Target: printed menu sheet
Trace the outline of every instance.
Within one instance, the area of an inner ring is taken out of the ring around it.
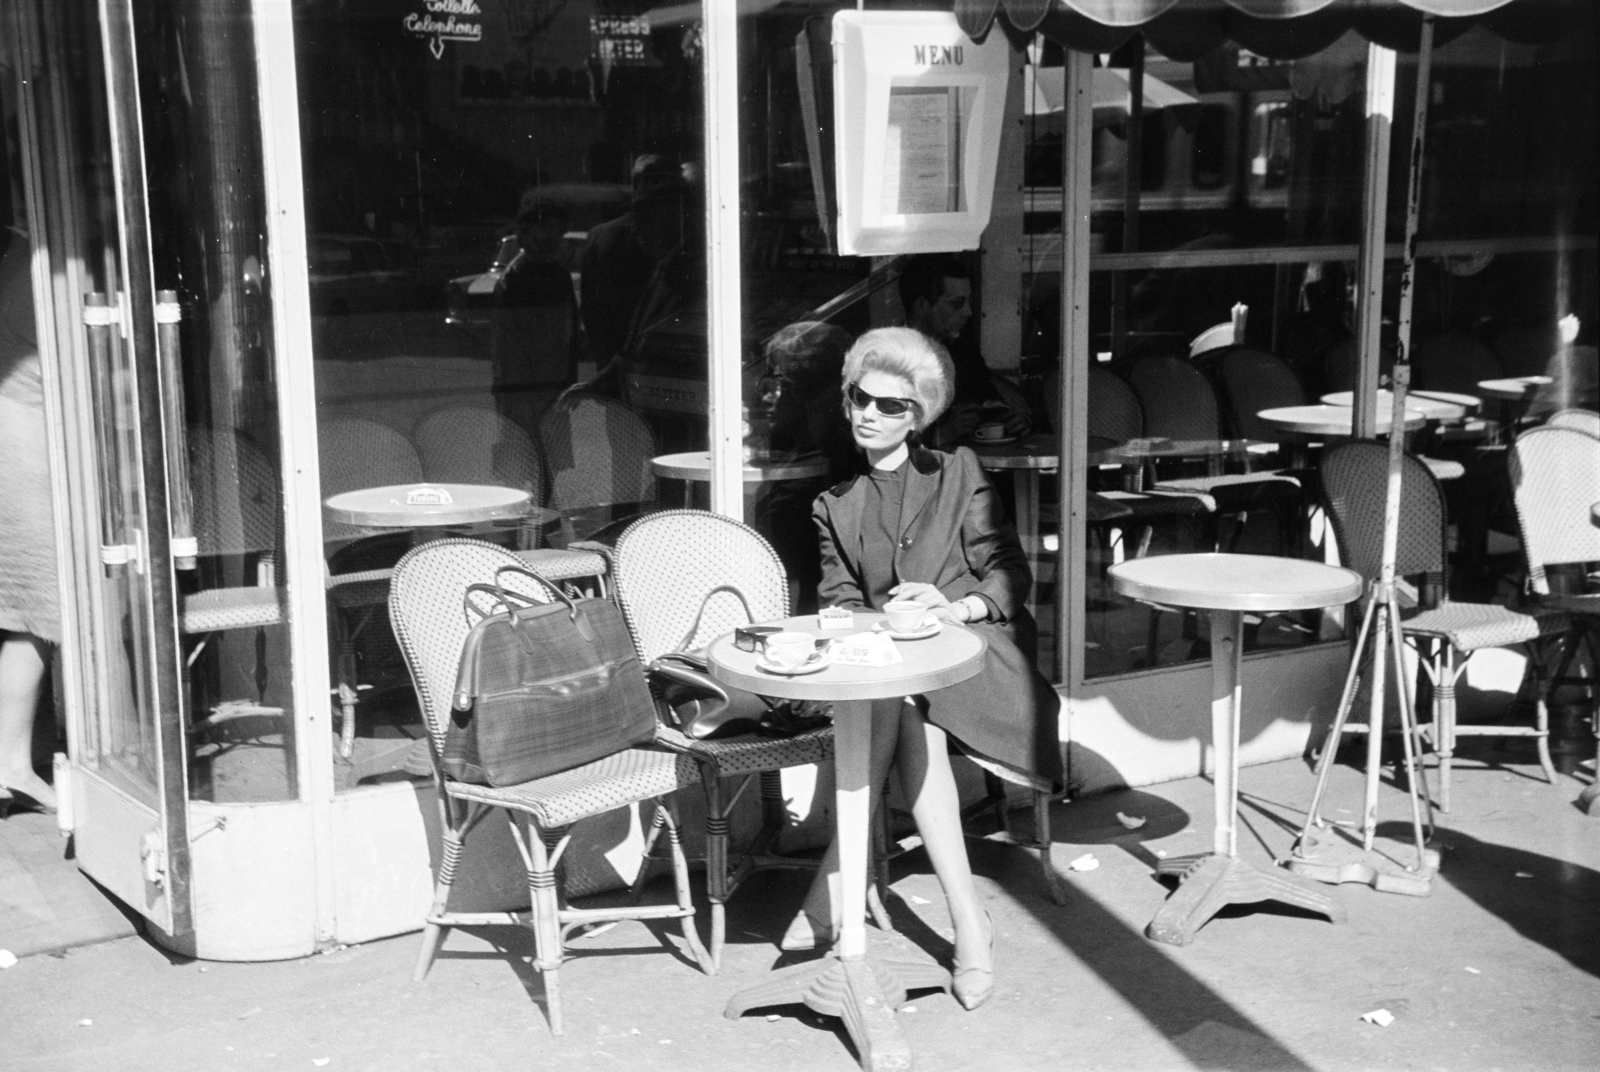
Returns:
[[[885,216],[957,212],[962,210],[961,170],[962,142],[961,89],[955,86],[896,86],[891,88],[883,174],[881,211]]]

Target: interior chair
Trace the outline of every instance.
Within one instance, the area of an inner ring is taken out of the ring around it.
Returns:
[[[1560,410],[1550,416],[1545,423],[1547,427],[1571,429],[1600,439],[1600,414],[1590,410],[1572,408]]]
[[[1354,390],[1356,386],[1359,351],[1359,343],[1353,338],[1345,338],[1329,346],[1322,356],[1322,394]],[[1386,387],[1390,383],[1396,355],[1394,347],[1388,344],[1380,346],[1379,363],[1379,373],[1381,384]]]
[[[183,688],[195,711],[187,732],[200,736],[222,724],[265,715],[286,732],[292,724],[281,709],[262,706],[271,664],[266,657],[264,628],[285,622],[284,591],[275,573],[281,538],[278,474],[270,459],[251,439],[230,429],[193,428],[187,434],[193,525],[200,561],[198,569],[204,585],[219,579],[222,583],[180,597],[180,632],[189,643],[182,659]],[[214,634],[241,629],[255,629],[254,698],[211,703],[208,698],[196,698],[192,686],[192,668],[208,647]],[[283,741],[291,776],[294,766],[290,741]]]
[[[334,546],[328,557],[327,592],[330,606],[329,625],[338,651],[334,692],[341,710],[340,755],[348,760],[353,752],[359,694],[372,686],[359,683],[356,642],[374,618],[384,612],[392,566],[412,540],[408,531],[370,537],[362,528],[332,521],[324,521],[324,539]],[[323,497],[365,488],[415,483],[425,480],[420,457],[408,437],[385,424],[365,418],[335,417],[319,423],[319,457]]]
[[[447,537],[410,550],[394,568],[389,597],[390,620],[408,665],[427,731],[441,823],[441,851],[414,979],[422,981],[452,927],[515,926],[532,930],[537,951],[532,965],[543,975],[548,1018],[553,1034],[564,1033],[559,969],[567,954],[567,938],[574,930],[624,920],[679,920],[689,954],[708,973],[712,966],[694,925],[688,870],[671,793],[699,781],[695,762],[680,754],[655,748],[627,748],[600,760],[514,786],[492,787],[457,781],[440,764],[463,645],[472,626],[462,608],[469,584],[493,582],[499,567],[521,563],[510,551],[480,541]],[[573,825],[580,820],[647,801],[654,802],[655,822],[665,827],[675,882],[675,900],[665,904],[578,908],[566,904],[561,863]],[[492,809],[504,810],[529,879],[530,912],[453,912],[449,905],[453,882],[471,831]],[[545,603],[552,597],[543,586],[521,575],[507,574],[500,579],[508,589]]]
[[[657,495],[651,462],[657,451],[651,429],[638,415],[617,400],[582,389],[566,392],[547,409],[540,422],[539,434],[550,479],[547,501],[561,516],[562,545],[586,537],[617,519],[652,509]]]
[[[1497,332],[1493,341],[1494,350],[1504,371],[1503,376],[1516,377],[1545,374],[1550,360],[1562,346],[1558,326],[1552,323],[1547,326],[1508,326]]]
[[[1127,377],[1144,413],[1144,436],[1182,440],[1217,440],[1221,429],[1217,399],[1209,382],[1193,364],[1172,356],[1154,356],[1138,360],[1128,368]],[[1151,490],[1200,495],[1213,521],[1222,515],[1235,518],[1230,548],[1237,544],[1252,509],[1266,506],[1277,514],[1284,544],[1289,544],[1297,527],[1303,486],[1297,478],[1274,471],[1172,478],[1154,483]],[[1213,526],[1210,541],[1214,549],[1221,549],[1220,529]]]
[[[1498,604],[1457,602],[1447,599],[1446,515],[1444,492],[1426,465],[1413,454],[1404,454],[1395,569],[1396,577],[1421,576],[1417,613],[1401,622],[1403,635],[1417,647],[1420,665],[1430,685],[1432,718],[1420,728],[1437,754],[1440,772],[1439,807],[1450,811],[1452,765],[1458,736],[1532,737],[1547,780],[1555,782],[1548,744],[1548,687],[1544,681],[1538,640],[1563,635],[1569,628],[1568,615],[1558,610],[1515,610]],[[1332,447],[1322,457],[1321,474],[1327,508],[1345,565],[1373,583],[1380,578],[1389,459],[1388,445],[1357,440]],[[1455,687],[1466,667],[1466,658],[1481,648],[1526,644],[1533,672],[1535,710],[1534,725],[1481,724],[1457,725]]]
[[[1527,568],[1527,585],[1540,606],[1562,610],[1571,614],[1571,630],[1553,679],[1554,686],[1587,689],[1591,705],[1595,700],[1595,678],[1568,675],[1580,645],[1588,646],[1592,666],[1600,665],[1600,577],[1590,572],[1600,560],[1600,528],[1591,517],[1592,504],[1600,501],[1600,440],[1572,428],[1543,426],[1523,432],[1511,446],[1508,467]],[[1596,780],[1585,793],[1587,806],[1593,809],[1600,772],[1597,765]],[[1600,738],[1599,718],[1593,728]]]
[[[422,465],[424,479],[431,482],[490,485],[527,491],[536,507],[544,503],[543,464],[532,439],[524,429],[489,405],[454,403],[434,408],[422,416],[410,432]],[[518,547],[537,547],[539,531],[538,519],[529,519],[518,527]]]
[[[1230,347],[1215,355],[1214,374],[1227,408],[1228,424],[1234,436],[1273,442],[1281,438],[1281,434],[1259,418],[1257,414],[1265,409],[1306,404],[1308,396],[1299,376],[1284,362],[1274,355],[1246,347]]]
[[[749,621],[744,606],[731,593],[710,594],[721,585],[733,585],[742,592],[756,621],[776,620],[790,615],[789,592],[784,568],[774,549],[754,529],[720,515],[694,510],[665,510],[637,520],[622,533],[614,549],[613,586],[644,666],[669,653],[697,648]],[[749,734],[695,741],[673,727],[663,711],[662,741],[692,758],[699,765],[707,812],[706,841],[707,893],[711,906],[710,957],[719,966],[725,939],[725,904],[745,878],[756,871],[775,868],[816,868],[816,861],[780,856],[773,849],[788,820],[779,772],[784,768],[832,761],[834,735],[831,725],[782,739]],[[734,857],[728,818],[754,779],[760,783],[763,827],[753,843]],[[724,778],[741,779],[730,794],[722,782]],[[887,919],[876,906],[874,915],[887,930]],[[689,637],[703,606],[697,633]]]
[[[1009,409],[1026,415],[1029,419],[1031,431],[1039,427],[1041,423],[1033,403],[1018,384],[1000,374],[991,374],[990,378],[998,395]]]

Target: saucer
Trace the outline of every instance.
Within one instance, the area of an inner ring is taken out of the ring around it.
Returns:
[[[874,624],[872,628],[875,632],[886,633],[893,639],[905,641],[923,639],[937,635],[942,629],[942,622],[937,618],[932,618],[930,623],[918,629],[909,631],[899,631],[892,629],[886,620]]]
[[[816,651],[808,661],[797,668],[788,668],[769,660],[765,654],[761,655],[756,662],[757,667],[763,671],[772,674],[782,676],[799,676],[817,672],[827,667],[831,662],[823,651]]]
[[[1017,441],[1020,437],[1014,435],[989,438],[985,438],[976,436],[972,436],[972,444],[981,446],[1010,444]]]

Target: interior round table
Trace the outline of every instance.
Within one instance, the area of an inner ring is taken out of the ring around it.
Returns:
[[[1060,442],[1059,436],[1047,433],[1035,433],[1007,443],[985,443],[974,441],[968,444],[986,470],[1056,470],[1059,466]]]
[[[1349,437],[1353,435],[1354,412],[1352,407],[1322,404],[1269,408],[1258,412],[1257,416],[1264,422],[1279,430],[1302,434],[1335,437]],[[1405,429],[1410,431],[1422,428],[1428,420],[1423,413],[1409,408],[1406,412]],[[1379,433],[1387,433],[1391,422],[1391,410],[1380,407],[1375,417],[1375,430]]]
[[[828,467],[827,459],[819,455],[794,459],[743,465],[742,478],[745,483],[760,483],[814,478],[826,474]],[[652,469],[658,477],[688,481],[710,482],[711,458],[709,451],[697,451],[663,455],[652,458]]]
[[[1520,401],[1531,400],[1539,388],[1553,383],[1552,377],[1540,375],[1512,377],[1479,381],[1478,388],[1484,396],[1504,401]]]
[[[1108,571],[1114,590],[1132,599],[1209,610],[1212,672],[1212,741],[1214,752],[1214,840],[1211,854],[1163,860],[1157,873],[1178,875],[1181,883],[1146,929],[1148,937],[1181,946],[1225,905],[1277,900],[1321,914],[1338,923],[1346,918],[1342,906],[1328,893],[1285,871],[1258,869],[1237,856],[1237,787],[1245,613],[1314,609],[1348,603],[1359,596],[1365,583],[1355,571],[1299,559],[1220,553],[1196,553],[1152,557],[1115,564]]]
[[[525,517],[535,512],[529,492],[508,487],[447,483],[418,483],[353,490],[328,497],[324,503],[324,515],[327,520],[368,528],[402,528],[437,527]]]
[[[981,670],[987,646],[981,635],[947,622],[937,635],[920,640],[895,642],[903,662],[882,667],[833,664],[810,674],[780,675],[760,670],[756,653],[737,650],[732,633],[713,641],[706,650],[712,676],[718,681],[768,696],[833,701],[837,839],[840,857],[841,931],[833,955],[782,971],[732,996],[724,1015],[736,1019],[750,1009],[801,1002],[816,1011],[843,1018],[864,1068],[911,1068],[911,1053],[897,1026],[894,1010],[905,1001],[907,989],[950,988],[950,973],[928,961],[892,961],[867,955],[864,923],[872,788],[869,773],[872,729],[871,702],[875,699],[925,693],[966,680]],[[864,632],[885,618],[881,613],[857,611],[851,631],[823,632],[815,615],[764,623],[823,637],[846,637]]]
[[[1480,404],[1469,396],[1456,396],[1470,398],[1470,405],[1422,392],[1411,391],[1406,394],[1406,405],[1408,410],[1416,410],[1428,418],[1444,422],[1454,422],[1462,420]],[[1353,407],[1354,391],[1340,391],[1322,395],[1321,403],[1343,407]],[[1377,405],[1379,412],[1392,413],[1393,393],[1383,388],[1377,394]]]

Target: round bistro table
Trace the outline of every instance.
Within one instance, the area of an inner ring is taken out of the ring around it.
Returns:
[[[742,469],[743,480],[746,484],[808,479],[823,475],[828,471],[827,459],[819,455],[796,458],[796,459],[744,465]],[[652,458],[652,468],[656,476],[690,482],[710,482],[711,458],[709,451],[698,451],[663,455]]]
[[[1479,401],[1470,396],[1460,395],[1442,397],[1436,393],[1408,391],[1405,401],[1407,408],[1421,413],[1427,418],[1446,423],[1459,422],[1479,407]],[[1354,391],[1340,391],[1322,395],[1320,401],[1325,404],[1348,408],[1353,406]],[[1381,413],[1392,413],[1393,395],[1388,389],[1380,389],[1377,393],[1377,405]],[[1468,399],[1464,403],[1458,399]]]
[[[1345,604],[1359,597],[1364,583],[1352,570],[1299,559],[1223,553],[1194,553],[1153,557],[1124,562],[1108,569],[1114,589],[1124,596],[1158,604],[1204,609],[1210,611],[1215,820],[1212,853],[1162,861],[1157,874],[1179,876],[1180,885],[1145,929],[1150,939],[1182,946],[1225,905],[1277,900],[1321,914],[1338,924],[1346,917],[1341,905],[1321,889],[1283,871],[1259,869],[1237,856],[1237,778],[1242,687],[1241,670],[1244,613],[1316,609]]]
[[[1507,402],[1530,401],[1540,388],[1553,382],[1551,377],[1540,375],[1492,379],[1478,382],[1479,391],[1483,396]]]
[[[939,634],[929,638],[895,644],[904,661],[884,668],[836,664],[806,675],[777,675],[757,668],[757,654],[737,650],[731,633],[711,642],[706,654],[714,679],[768,697],[832,701],[834,712],[837,836],[840,853],[842,922],[838,944],[829,956],[779,971],[765,981],[733,995],[724,1011],[731,1020],[754,1008],[801,1002],[821,1014],[841,1017],[856,1047],[863,1069],[909,1069],[911,1053],[895,1022],[894,1009],[905,1002],[908,990],[951,987],[950,974],[935,964],[867,957],[864,921],[871,803],[870,766],[873,700],[932,692],[970,678],[981,671],[987,644],[977,633],[947,621]],[[885,618],[881,613],[856,611],[853,631],[821,632],[815,614],[765,623],[826,638],[857,635]]]
[[[324,503],[324,516],[328,520],[366,528],[415,528],[440,527],[506,519],[519,519],[539,511],[533,507],[528,491],[505,487],[447,483],[418,483],[354,490],[329,496]]]
[[[1321,404],[1270,408],[1258,412],[1257,416],[1264,422],[1279,430],[1298,434],[1348,438],[1352,436],[1354,412],[1352,407]],[[1405,430],[1410,431],[1422,428],[1428,419],[1425,414],[1413,408],[1406,410]],[[1390,409],[1381,408],[1375,415],[1375,431],[1380,434],[1388,432],[1391,421]]]

